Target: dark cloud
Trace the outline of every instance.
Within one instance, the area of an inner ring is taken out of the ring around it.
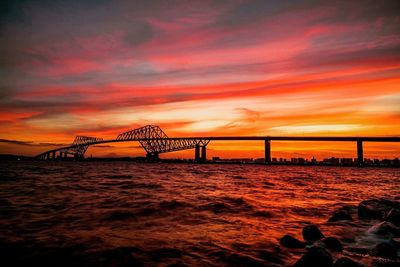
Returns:
[[[79,9],[92,9],[99,5],[111,2],[110,0],[71,0],[67,1],[59,0],[10,0],[8,1],[1,1],[0,8],[0,15],[1,21],[6,22],[24,22],[26,19],[28,9],[34,7],[39,7],[43,9],[49,9],[53,11],[62,9],[66,9],[73,12]]]
[[[136,46],[140,44],[144,43],[150,40],[154,35],[154,31],[149,23],[148,23],[144,21],[137,21],[132,24],[132,28],[126,31],[125,39],[126,43],[130,46]]]
[[[104,81],[100,79],[102,77],[101,73],[93,71],[88,71],[90,72],[85,72],[77,74],[72,75],[68,75],[58,78],[53,79],[52,84],[57,85],[61,85],[66,86],[78,84],[78,85],[87,84],[104,83]]]
[[[254,23],[263,20],[280,15],[286,12],[294,13],[300,11],[305,11],[320,8],[332,8],[336,11],[331,15],[311,20],[316,23],[334,23],[349,24],[367,20],[369,21],[381,17],[385,18],[390,17],[397,17],[400,9],[400,2],[397,0],[384,0],[380,1],[370,0],[346,1],[345,0],[327,1],[305,0],[290,0],[272,1],[255,0],[251,1],[241,1],[220,15],[216,22],[216,26],[226,27],[241,26]]]
[[[101,148],[113,148],[116,146],[108,145],[95,145],[92,147]]]
[[[1,1],[0,8],[0,17],[1,25],[4,25],[4,23],[9,22],[20,22],[23,18],[24,14],[23,9],[23,7],[31,1],[23,0],[14,0],[12,1]]]
[[[215,21],[215,26],[222,27],[231,27],[242,26],[248,24],[252,24],[262,20],[265,20],[269,18],[287,10],[306,9],[312,6],[317,1],[300,1],[286,0],[274,1],[254,0],[252,1],[241,1],[220,15],[220,17]]]
[[[1,104],[3,100],[4,102],[11,94],[12,96],[12,88],[11,88],[8,86],[0,86],[0,104]]]
[[[345,67],[352,66],[369,66],[372,64],[382,64],[393,63],[400,60],[400,49],[394,46],[390,47],[378,47],[368,48],[356,51],[326,50],[314,52],[306,52],[296,56],[288,60],[287,64],[292,66],[293,69],[321,69],[325,67],[344,69]]]
[[[0,139],[0,142],[3,143],[7,143],[19,145],[28,146],[34,146],[35,144],[31,141],[24,141],[12,140],[4,139]]]
[[[56,146],[54,147],[67,146],[71,144],[57,143],[42,143],[44,142],[40,143],[39,142],[38,146]]]
[[[325,2],[330,6],[335,8],[335,15],[316,20],[316,22],[349,24],[356,23],[362,21],[373,21],[377,18],[382,18],[397,17],[399,14],[398,10],[400,10],[400,1],[396,0],[382,0],[378,1],[370,0],[346,1],[345,0],[341,1],[333,1]]]
[[[4,139],[0,139],[0,143],[5,143],[18,145],[25,146],[43,147],[47,147],[51,146],[58,147],[62,146],[66,146],[68,144],[58,143],[36,143],[32,141],[24,141],[14,140]]]
[[[55,114],[59,111],[61,112],[66,110],[66,109],[75,107],[80,104],[84,106],[84,101],[79,101],[79,96],[64,96],[65,100],[59,97],[53,97],[53,99],[46,99],[48,100],[38,99],[25,100],[7,99],[6,101],[2,101],[0,107],[0,111],[6,111],[10,109],[14,110],[35,111],[47,111],[48,113]],[[41,114],[36,116],[43,116],[44,113]]]
[[[9,89],[0,95],[0,110],[5,111],[11,110],[28,111],[37,111],[42,113],[23,120],[30,121],[40,119],[48,119],[56,117],[59,115],[78,112],[80,107],[97,111],[104,111],[116,108],[144,106],[165,103],[179,102],[196,99],[205,99],[214,97],[219,95],[219,92],[213,93],[207,93],[188,91],[177,93],[166,93],[155,96],[137,96],[134,91],[122,97],[107,97],[112,95],[108,90],[107,86],[105,85],[90,93],[83,91],[72,91],[58,96],[25,100],[13,99],[6,95],[12,94]],[[400,58],[400,50],[396,47],[375,47],[367,49],[355,51],[350,51],[332,50],[312,51],[304,53],[280,62],[262,62],[250,64],[226,65],[218,65],[211,67],[203,67],[188,69],[179,69],[169,72],[158,74],[158,77],[168,78],[184,76],[187,77],[197,77],[201,76],[208,77],[219,74],[240,73],[259,74],[282,70],[282,71],[315,70],[324,70],[324,68],[337,69],[342,69],[352,66],[360,66],[382,64],[395,64]],[[242,91],[256,93],[257,91],[278,88],[287,88],[323,82],[321,80],[309,81],[282,83],[275,83],[269,87],[257,88],[251,88]],[[398,75],[397,71],[391,72],[386,70],[385,72],[369,73],[359,77],[377,77],[382,75],[389,77]],[[332,80],[348,79],[353,77],[329,77],[324,80],[328,82]],[[231,93],[236,96],[242,92],[232,91]],[[155,78],[157,75],[149,75]],[[224,93],[225,97],[230,93]]]

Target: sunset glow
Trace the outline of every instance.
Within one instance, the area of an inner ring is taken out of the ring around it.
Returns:
[[[0,153],[35,155],[48,149],[71,143],[76,135],[88,135],[110,139],[125,131],[149,124],[159,125],[169,136],[265,136],[269,135],[282,136],[400,136],[400,18],[397,1],[374,1],[364,5],[353,1],[329,1],[316,5],[306,1],[69,1],[60,1],[10,2],[2,12],[0,28],[1,73],[0,88]],[[276,142],[273,146],[273,157],[355,157],[355,143],[315,143],[305,146],[300,142]],[[216,142],[209,145],[209,156],[234,157],[263,157],[263,144],[255,142]],[[89,148],[88,155],[99,156],[138,156],[144,154],[138,143],[129,143]],[[400,157],[400,144],[365,144],[365,157]],[[166,157],[193,157],[191,150],[164,155]]]

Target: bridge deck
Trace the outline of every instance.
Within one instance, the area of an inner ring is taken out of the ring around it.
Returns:
[[[162,140],[166,139],[173,140],[198,140],[221,141],[263,141],[267,140],[274,141],[316,141],[349,142],[359,141],[366,142],[400,142],[400,137],[338,137],[326,137],[304,136],[210,136],[206,137],[179,137],[157,138],[152,138],[152,140]],[[96,141],[88,144],[89,146],[108,143],[128,142],[133,141],[145,141],[150,140],[145,138],[139,138],[135,139],[116,140],[116,139]],[[73,148],[81,145],[69,145],[71,146],[62,147],[47,151],[41,154],[54,152],[59,150]]]
[[[200,140],[198,139],[214,141],[212,140],[229,141],[250,141],[265,140],[288,141],[353,141],[376,142],[400,142],[400,137],[324,137],[302,136],[212,136],[210,137],[180,137],[168,138],[166,139],[175,140],[183,139],[196,140]],[[106,141],[113,142],[112,140],[108,140]],[[134,139],[130,141],[135,141]]]
[[[181,150],[191,149],[195,149],[195,157],[198,158],[200,153],[199,148],[202,147],[202,160],[205,161],[206,157],[206,146],[211,141],[264,141],[266,154],[265,157],[269,162],[270,158],[271,141],[320,141],[343,142],[357,142],[357,149],[360,160],[362,159],[363,150],[362,146],[363,142],[400,142],[400,136],[363,137],[359,136],[268,136],[208,136],[172,137],[168,137],[159,126],[153,125],[147,125],[142,127],[119,134],[116,139],[104,140],[100,138],[83,136],[77,136],[71,145],[54,149],[41,154],[35,157],[41,159],[57,158],[56,152],[59,152],[59,157],[66,157],[71,153],[77,158],[83,158],[86,151],[89,146],[110,143],[114,143],[134,141],[138,141],[146,152],[149,158],[158,158],[158,154],[163,153]]]

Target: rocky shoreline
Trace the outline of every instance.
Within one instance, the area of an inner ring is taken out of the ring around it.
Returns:
[[[284,235],[279,241],[282,249],[288,252],[301,253],[301,257],[292,265],[296,267],[360,267],[364,266],[383,267],[400,267],[400,263],[398,255],[400,248],[400,199],[391,200],[385,199],[371,199],[360,202],[357,206],[344,206],[334,212],[327,222],[326,227],[332,227],[338,225],[356,229],[358,225],[365,225],[370,226],[354,236],[325,236],[318,226],[313,224],[307,225],[302,229],[302,233],[303,241],[289,234]]]

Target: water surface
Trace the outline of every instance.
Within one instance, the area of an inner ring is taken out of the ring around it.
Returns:
[[[392,198],[400,195],[400,169],[380,168],[354,168],[332,167],[239,165],[143,164],[128,162],[10,162],[0,162],[0,254],[12,264],[60,266],[82,265],[87,266],[226,266],[286,266],[291,264],[302,254],[280,248],[278,239],[287,232],[301,239],[301,228],[308,223],[318,223],[325,235],[339,236],[346,245],[369,245],[356,236],[365,228],[354,230],[352,224],[326,224],[327,219],[334,210],[344,205],[356,205],[359,201],[376,197]]]

